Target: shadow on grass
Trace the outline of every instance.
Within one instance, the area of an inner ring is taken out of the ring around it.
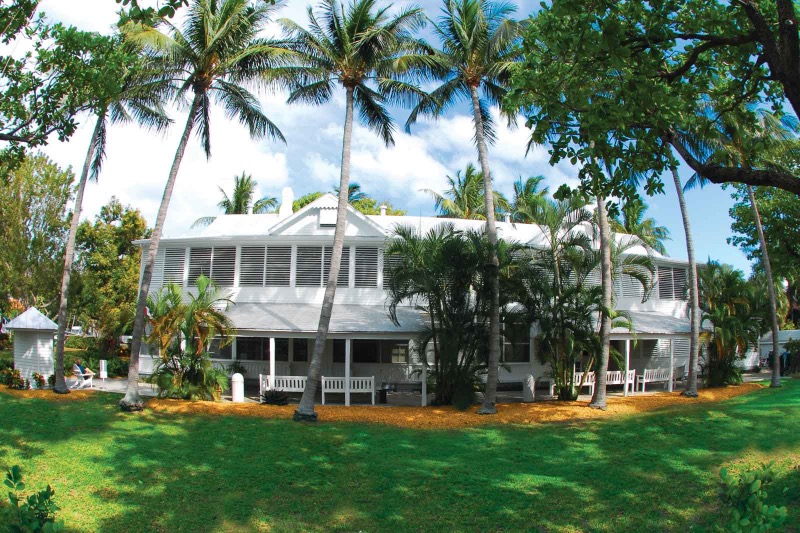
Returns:
[[[57,406],[54,425],[45,417],[13,425],[11,438],[0,437],[3,464],[10,454],[35,464],[35,454],[47,454],[53,448],[89,453],[96,470],[94,483],[67,478],[63,491],[83,509],[99,509],[88,529],[105,531],[364,530],[376,531],[487,530],[685,531],[693,524],[713,524],[718,467],[754,450],[772,457],[800,453],[800,382],[775,390],[765,390],[722,403],[670,408],[654,413],[568,426],[494,427],[457,431],[418,431],[357,424],[298,425],[289,421],[239,417],[185,416],[150,413],[139,416],[118,415],[105,400]],[[73,429],[74,417],[86,422],[95,441],[90,449],[83,430]],[[29,407],[0,403],[0,420],[8,420],[11,411]],[[790,524],[798,525],[797,511],[790,509]],[[796,471],[785,477],[796,484]]]

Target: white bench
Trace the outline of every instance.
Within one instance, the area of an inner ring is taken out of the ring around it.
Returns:
[[[595,384],[595,372],[591,371],[586,373],[586,375],[584,378],[584,372],[576,372],[574,375],[574,379],[573,383],[576,388],[585,387],[589,387],[591,396],[595,395],[594,394]],[[580,390],[577,391],[580,393]]]
[[[372,404],[375,405],[375,383],[374,376],[370,377],[350,377],[350,393],[371,393],[372,399]],[[342,377],[323,377],[321,378],[322,386],[322,404],[325,405],[325,393],[345,393],[345,383],[346,378]]]
[[[266,391],[270,389],[286,392],[303,392],[305,388],[307,377],[305,376],[274,376],[274,385],[270,388],[270,376],[267,374],[259,374],[260,396]]]
[[[647,383],[669,383],[671,370],[668,368],[658,368],[654,369],[645,369],[642,375],[637,376],[636,381],[639,386],[641,391],[644,392]]]
[[[631,393],[633,393],[635,389],[636,372],[635,369],[627,370],[627,379],[624,378],[625,371],[620,370],[616,371],[607,371],[606,385],[624,385],[624,389],[630,389]]]

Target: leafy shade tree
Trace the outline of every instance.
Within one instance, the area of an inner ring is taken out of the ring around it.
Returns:
[[[256,214],[267,213],[275,209],[278,203],[277,197],[263,197],[254,203],[253,199],[256,193],[257,181],[253,180],[251,175],[246,174],[243,172],[241,176],[235,177],[234,187],[230,198],[227,194],[220,186],[219,190],[223,198],[218,204],[225,214],[247,214],[251,213]],[[198,218],[191,227],[208,226],[217,218],[212,216]]]
[[[4,175],[5,186],[0,187],[0,218],[2,225],[0,236],[0,300],[4,305],[9,297],[21,300],[25,307],[34,305],[47,314],[56,313],[64,250],[68,235],[69,219],[66,207],[72,198],[74,175],[70,169],[63,170],[43,154],[29,156],[14,170]]]
[[[73,134],[77,126],[77,115],[91,106],[97,94],[105,93],[108,84],[117,83],[109,73],[120,68],[120,52],[114,38],[58,24],[50,25],[42,13],[35,15],[40,1],[32,0],[14,0],[0,4],[0,44],[5,45],[0,55],[0,95],[0,140],[8,143],[9,150],[4,157],[18,164],[26,148],[47,144],[52,135],[63,142]]]
[[[744,102],[756,102],[781,107],[787,100],[797,114],[800,109],[800,49],[794,2],[787,0],[763,3],[744,2],[734,4],[691,0],[679,3],[606,2],[555,0],[538,12],[524,39],[525,64],[515,72],[513,96],[507,105],[523,108],[536,137],[549,137],[553,163],[563,159],[588,160],[593,157],[619,162],[621,170],[598,183],[605,197],[633,198],[638,192],[628,178],[634,172],[645,172],[647,194],[657,193],[664,187],[660,176],[674,165],[670,145],[693,170],[715,184],[742,183],[757,186],[774,186],[800,195],[800,181],[796,174],[765,166],[744,168],[713,161],[698,160],[681,140],[684,135],[697,138],[713,135],[715,121],[728,114],[737,114]],[[697,113],[708,104],[718,111],[713,117]],[[582,171],[582,182],[591,183],[592,176]]]
[[[110,49],[107,53],[107,70],[101,73],[106,81],[100,92],[91,95],[87,105],[95,117],[95,124],[80,177],[77,185],[75,203],[64,256],[64,265],[61,286],[61,294],[57,320],[58,324],[55,352],[55,377],[54,392],[64,394],[69,392],[64,375],[64,345],[66,333],[69,290],[75,252],[75,244],[85,188],[89,177],[98,179],[105,155],[108,124],[124,124],[134,121],[150,129],[164,130],[171,122],[162,107],[162,103],[169,94],[170,85],[160,78],[158,73],[148,66],[135,48],[121,41],[121,37],[116,35],[109,45]]]
[[[281,132],[265,115],[255,97],[245,87],[262,81],[266,73],[285,56],[285,52],[276,47],[274,42],[258,36],[269,20],[273,7],[262,3],[253,6],[246,0],[197,0],[189,7],[182,30],[166,23],[166,34],[156,28],[140,25],[127,28],[128,37],[145,48],[153,62],[164,69],[164,75],[177,82],[180,97],[192,93],[185,126],[172,163],[152,234],[148,245],[137,302],[132,341],[128,388],[120,405],[123,410],[140,410],[141,402],[138,392],[138,358],[145,327],[145,310],[155,261],[170,201],[182,159],[192,131],[197,128],[206,157],[211,155],[210,115],[212,97],[224,107],[228,116],[236,118],[246,127],[253,138],[267,137],[284,141]]]
[[[297,55],[294,65],[272,70],[267,77],[290,90],[289,103],[303,102],[319,105],[330,101],[337,83],[345,89],[345,115],[337,217],[331,261],[314,348],[308,371],[308,380],[294,419],[300,421],[317,421],[314,403],[332,310],[343,245],[350,178],[350,155],[354,109],[358,108],[361,121],[380,136],[386,145],[394,144],[392,120],[386,104],[412,102],[425,96],[413,83],[414,69],[407,65],[407,57],[423,48],[412,34],[422,26],[424,20],[421,10],[415,7],[402,9],[395,15],[389,15],[389,7],[377,8],[375,0],[355,0],[346,7],[333,0],[323,0],[316,11],[309,7],[309,30],[286,18],[280,21],[287,35],[288,47]]]
[[[76,267],[77,275],[74,279],[80,292],[71,297],[71,315],[76,316],[83,323],[92,324],[100,333],[106,353],[115,353],[119,335],[130,333],[135,313],[137,289],[141,259],[141,248],[132,242],[148,237],[146,221],[138,210],[123,205],[113,196],[107,205],[102,207],[93,224],[85,220],[78,228],[77,237],[78,261]]]
[[[396,307],[410,301],[424,308],[429,319],[428,325],[417,340],[417,359],[423,364],[428,365],[428,347],[432,347],[435,404],[452,404],[463,410],[474,402],[475,387],[487,369],[486,349],[487,345],[491,291],[489,277],[492,273],[488,259],[491,248],[483,232],[460,232],[450,223],[440,225],[423,234],[410,227],[398,227],[387,249],[388,256],[394,257],[387,278],[387,288],[389,295],[389,314],[393,321],[399,324]],[[502,300],[505,305],[516,300],[517,263],[521,248],[501,241],[499,248],[503,286]],[[509,310],[504,317],[507,324],[514,324],[518,318]]]
[[[485,184],[482,173],[477,171],[473,163],[468,163],[464,172],[457,171],[455,177],[447,176],[448,188],[443,194],[430,189],[421,190],[432,196],[435,202],[435,207],[441,217],[452,218],[486,220]],[[493,203],[496,211],[495,216],[501,216],[505,213],[509,212],[511,208],[509,203],[501,193],[495,191]]]
[[[213,338],[219,337],[221,345],[230,343],[234,326],[224,312],[232,302],[229,294],[222,294],[210,279],[202,275],[196,279],[197,287],[196,294],[189,294],[187,303],[183,302],[181,288],[172,284],[165,285],[155,296],[148,297],[148,305],[153,311],[150,319],[152,330],[149,341],[159,346],[161,359],[155,368],[152,379],[158,386],[160,396],[187,399],[218,400],[222,390],[228,385],[228,377],[224,370],[214,367],[208,352]]]
[[[443,83],[430,93],[431,101],[424,100],[414,108],[407,122],[407,129],[422,115],[439,116],[459,100],[470,101],[475,129],[475,141],[484,183],[484,197],[487,234],[491,246],[497,246],[494,194],[487,145],[495,139],[489,105],[497,105],[505,98],[513,66],[522,57],[519,46],[521,25],[510,18],[517,9],[510,4],[479,0],[446,0],[438,22],[432,22],[434,33],[443,47],[417,58],[431,76]],[[481,414],[496,414],[495,406],[501,338],[500,333],[499,284],[497,275],[491,277],[492,289],[489,347],[489,366],[486,389]],[[493,254],[490,262],[497,268],[499,259]],[[517,116],[514,112],[506,115],[510,122]]]
[[[785,280],[786,286],[786,294],[789,299],[787,319],[800,327],[800,267],[800,225],[795,222],[800,219],[800,203],[795,195],[784,190],[765,187],[754,188],[753,195],[760,215],[765,241],[772,245],[769,252],[773,273],[776,278]],[[749,259],[762,263],[761,249],[750,198],[744,187],[737,187],[733,192],[734,204],[729,213],[733,220],[732,227],[733,234],[727,241],[743,250]]]
[[[642,199],[627,201],[620,210],[619,215],[610,217],[611,228],[614,232],[635,235],[649,248],[662,255],[667,255],[664,241],[669,239],[669,230],[663,226],[659,226],[656,220],[650,217],[645,217],[648,206]]]

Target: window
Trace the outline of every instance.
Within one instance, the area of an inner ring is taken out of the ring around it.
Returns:
[[[167,248],[165,251],[165,258],[163,280],[164,283],[174,283],[179,285],[183,285],[183,281],[185,261],[185,248]]]
[[[268,246],[266,249],[266,259],[265,286],[290,286],[291,272],[291,259],[292,251],[291,246]]]
[[[212,248],[190,248],[189,273],[188,280],[190,286],[196,286],[196,279],[202,275],[209,277],[211,276],[211,268]]]
[[[308,360],[309,344],[308,339],[293,339],[293,361],[300,362],[307,362]]]
[[[279,338],[275,340],[275,346],[276,350],[275,359],[276,361],[280,361],[287,362],[289,358],[288,359],[289,349],[289,339]]]
[[[211,279],[218,285],[224,287],[232,287],[234,280],[236,256],[236,247],[214,247],[212,257]]]
[[[355,287],[377,287],[378,252],[378,248],[374,247],[356,247],[355,256]]]
[[[345,363],[346,347],[346,341],[343,339],[333,339],[333,363]]]
[[[237,339],[237,359],[242,360],[269,360],[269,343],[268,339],[260,338],[258,337],[250,338],[241,337]]]
[[[342,287],[349,287],[350,247],[345,246],[343,249],[341,259],[340,268],[337,279],[337,286]],[[324,256],[323,278],[322,283],[326,286],[330,269],[333,246],[326,246],[324,250],[325,258]]]
[[[509,342],[505,342],[504,341],[501,360],[506,363],[525,363],[530,362],[530,342],[519,342],[515,344]]]
[[[380,342],[376,340],[352,340],[352,355],[354,363],[378,363],[380,360]]]
[[[296,286],[301,287],[318,287],[322,286],[322,257],[323,247],[297,246],[297,253],[296,276]]]
[[[381,363],[408,364],[408,342],[406,341],[387,340],[381,342]]]
[[[216,338],[211,341],[208,351],[213,359],[219,359],[232,360],[232,344],[228,344],[221,348],[220,349],[221,338]]]
[[[245,246],[241,248],[240,267],[240,275],[239,286],[253,286],[260,287],[264,285],[266,250],[264,246]]]
[[[683,300],[687,299],[687,273],[685,268],[658,267],[658,290],[660,299],[668,299]]]

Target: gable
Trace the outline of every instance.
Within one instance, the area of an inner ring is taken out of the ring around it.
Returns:
[[[291,236],[334,236],[335,226],[338,200],[331,194],[326,194],[280,222],[271,228],[270,235]],[[347,221],[345,233],[345,237],[363,237],[384,238],[386,234],[382,227],[374,222],[348,204],[347,209]]]

